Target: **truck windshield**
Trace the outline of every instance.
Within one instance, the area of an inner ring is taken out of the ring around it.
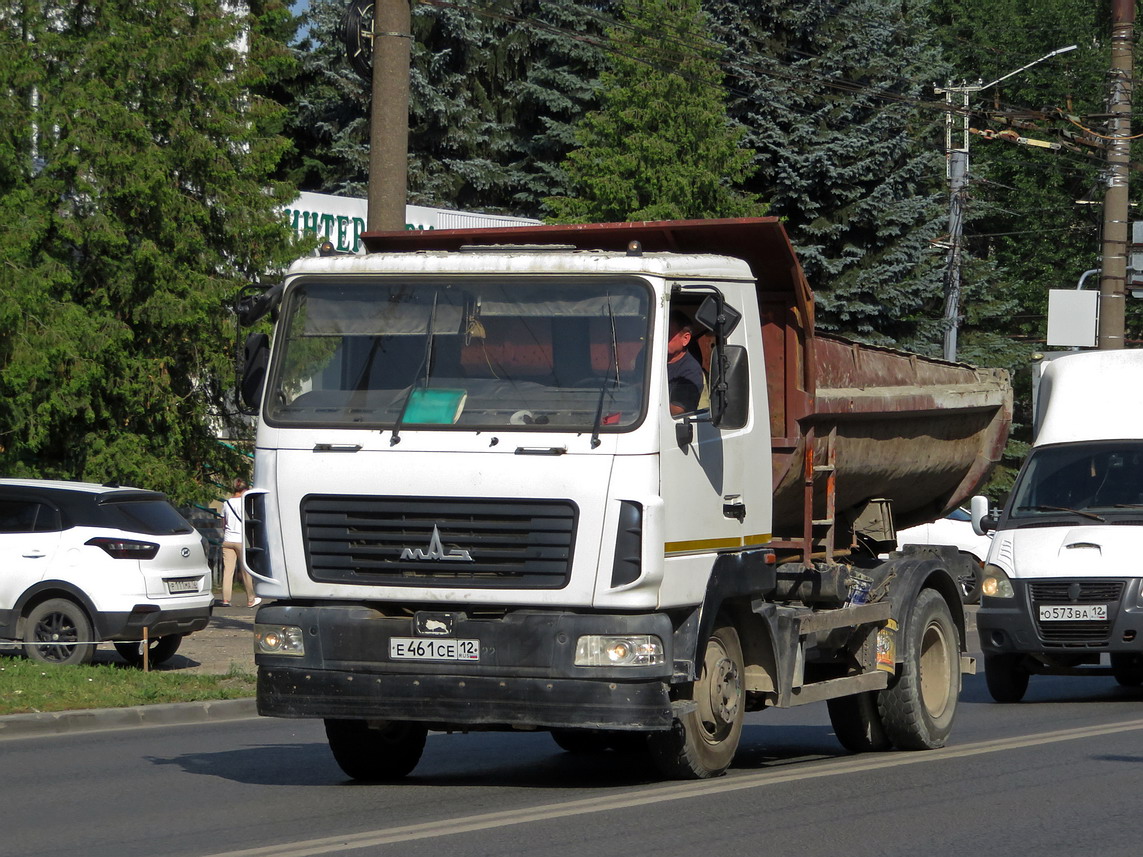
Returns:
[[[1118,514],[1140,514],[1143,510],[1143,441],[1106,441],[1042,447],[1031,452],[1015,487],[1008,517],[1017,524],[1063,514],[1099,521]]]
[[[650,318],[650,290],[644,282],[629,278],[608,281],[466,278],[462,281],[375,279],[316,279],[297,284],[284,305],[265,412],[266,421],[279,425],[336,425],[362,427],[491,427],[525,430],[627,431],[643,420],[645,357]]]

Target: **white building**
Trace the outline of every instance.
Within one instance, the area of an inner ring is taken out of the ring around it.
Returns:
[[[308,192],[301,192],[299,198],[284,210],[292,227],[301,235],[307,232],[329,240],[339,252],[362,252],[360,236],[366,230],[367,202],[364,198],[355,198]],[[406,229],[476,228],[536,224],[541,221],[526,218],[408,205],[406,209]]]

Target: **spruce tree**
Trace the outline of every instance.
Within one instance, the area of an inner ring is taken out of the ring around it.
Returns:
[[[236,426],[229,395],[234,383],[234,322],[229,306],[238,286],[286,262],[295,252],[279,208],[294,197],[294,189],[269,181],[287,144],[280,135],[281,109],[261,95],[284,60],[282,46],[268,31],[279,33],[289,20],[277,1],[251,3],[241,12],[224,10],[216,0],[187,0],[179,5],[151,0],[108,0],[97,5],[29,0],[9,5],[0,17],[0,89],[6,93],[0,120],[0,340],[0,470],[7,475],[113,480],[166,491],[179,503],[217,497],[217,485],[246,466],[239,453],[215,439],[220,429]]]
[[[576,133],[577,148],[569,154],[564,166],[572,193],[547,200],[553,219],[568,222],[676,219],[757,215],[765,209],[754,196],[738,190],[751,171],[752,152],[740,145],[743,133],[727,121],[719,48],[709,37],[708,23],[698,0],[625,0],[621,8],[621,21],[608,30],[608,65],[600,80],[600,108],[584,117]]]
[[[924,4],[893,0],[846,0],[830,3],[793,0],[718,0],[710,4],[716,35],[727,47],[732,116],[748,130],[746,142],[755,149],[757,170],[748,187],[771,203],[770,213],[783,217],[817,297],[817,326],[865,340],[940,354],[943,256],[934,243],[945,229],[947,203],[943,188],[943,115],[923,103],[932,98],[932,82],[944,67],[931,42]]]
[[[544,198],[563,190],[559,163],[572,144],[570,128],[595,96],[594,82],[602,62],[598,13],[611,3],[564,0],[485,0],[466,4],[414,4],[413,11],[414,51],[410,79],[409,198],[410,203],[535,216]],[[347,0],[314,0],[303,16],[308,32],[299,52],[306,71],[291,122],[299,143],[300,157],[293,175],[305,189],[364,197],[368,179],[370,84],[349,69],[340,25]]]

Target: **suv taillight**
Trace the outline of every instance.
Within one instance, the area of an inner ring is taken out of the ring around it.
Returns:
[[[103,549],[109,556],[119,559],[150,560],[156,556],[159,549],[157,544],[145,542],[101,537],[89,539],[85,544]]]

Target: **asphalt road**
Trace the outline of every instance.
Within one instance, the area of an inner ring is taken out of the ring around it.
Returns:
[[[395,785],[361,785],[345,779],[328,752],[319,722],[258,719],[23,739],[0,742],[0,806],[5,807],[0,856],[41,857],[71,852],[90,857],[304,857],[328,854],[475,857],[482,855],[589,857],[714,854],[889,855],[1137,855],[1137,807],[1143,776],[1143,691],[1118,688],[1110,679],[1035,679],[1026,704],[1003,706],[988,702],[982,677],[969,677],[951,746],[941,751],[846,755],[832,734],[823,704],[750,715],[739,759],[726,777],[701,783],[663,783],[639,760],[613,754],[591,759],[565,754],[544,734],[431,735],[423,761],[410,778]]]
[[[40,857],[75,851],[91,857],[295,857],[330,854],[473,857],[510,854],[579,857],[768,853],[857,857],[868,855],[1134,855],[1138,852],[1137,811],[1143,776],[1143,690],[1119,688],[1110,678],[1034,678],[1024,704],[992,704],[980,676],[966,677],[956,729],[945,750],[849,756],[837,744],[823,704],[750,714],[737,761],[725,778],[695,783],[663,783],[639,758],[614,754],[586,758],[563,753],[545,733],[431,734],[422,762],[409,778],[394,785],[364,785],[347,780],[332,760],[319,722],[256,718],[0,740],[0,857]],[[252,616],[219,616],[219,631],[240,631]],[[182,654],[195,669],[224,654],[198,655],[193,648]]]

